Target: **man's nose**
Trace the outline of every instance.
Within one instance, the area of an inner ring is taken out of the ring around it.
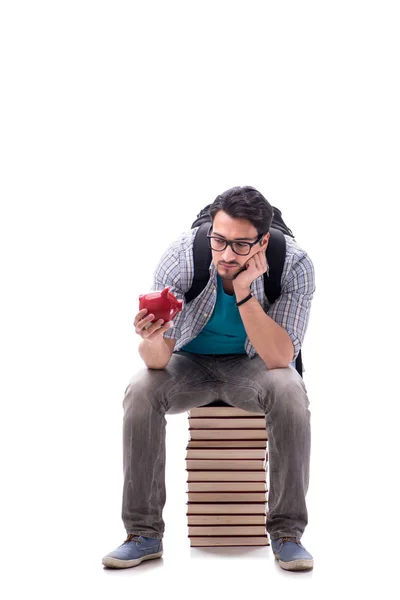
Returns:
[[[228,245],[222,254],[222,262],[230,263],[231,262],[236,262],[237,255],[233,252],[232,248]]]

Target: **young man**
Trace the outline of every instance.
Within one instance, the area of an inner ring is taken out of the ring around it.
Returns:
[[[146,365],[130,381],[124,395],[123,450],[124,485],[123,490],[122,517],[128,536],[123,544],[102,559],[107,567],[122,568],[135,566],[144,560],[160,557],[163,553],[162,542],[165,524],[161,516],[166,499],[165,480],[165,414],[178,414],[221,398],[230,405],[266,415],[270,472],[267,527],[274,554],[282,568],[290,571],[313,568],[313,558],[299,542],[309,519],[305,499],[308,488],[310,457],[310,414],[306,387],[295,367],[295,361],[301,347],[308,324],[311,303],[315,289],[313,264],[308,256],[290,236],[286,236],[287,250],[281,282],[281,295],[271,306],[264,294],[264,274],[269,269],[266,258],[273,208],[257,190],[249,186],[233,188],[218,196],[210,208],[212,220],[209,235],[212,258],[209,281],[201,294],[184,306],[172,322],[149,324],[155,316],[143,309],[135,316],[135,332],[143,338],[138,352]],[[167,248],[155,270],[153,290],[161,290],[166,287],[180,300],[190,288],[194,277],[193,242],[197,228],[185,232]]]

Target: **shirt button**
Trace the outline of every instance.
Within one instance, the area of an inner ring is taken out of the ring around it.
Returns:
[[[208,317],[209,313],[204,313],[203,315],[204,317]]]

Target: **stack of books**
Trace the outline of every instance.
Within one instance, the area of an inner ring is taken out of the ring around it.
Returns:
[[[265,416],[230,406],[221,401],[217,401],[209,405],[189,410],[189,440],[187,448],[186,463],[188,491],[187,514],[190,546],[261,546],[270,545],[266,530],[267,508],[267,444],[268,436]]]

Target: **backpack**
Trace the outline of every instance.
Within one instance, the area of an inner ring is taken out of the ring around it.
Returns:
[[[266,297],[271,304],[281,295],[281,280],[286,253],[286,241],[284,235],[285,234],[295,239],[293,233],[287,226],[283,220],[281,211],[277,208],[273,206],[273,217],[270,229],[270,237],[266,252],[266,255],[269,267],[269,276],[264,272],[264,289]],[[193,251],[194,263],[194,279],[191,287],[185,294],[185,300],[187,303],[197,297],[205,287],[209,279],[209,269],[212,258],[211,250],[208,244],[207,233],[212,220],[209,211],[211,203],[201,210],[191,228],[199,227],[195,235]],[[296,369],[301,377],[303,377],[303,368],[301,354],[301,349],[295,363]]]

